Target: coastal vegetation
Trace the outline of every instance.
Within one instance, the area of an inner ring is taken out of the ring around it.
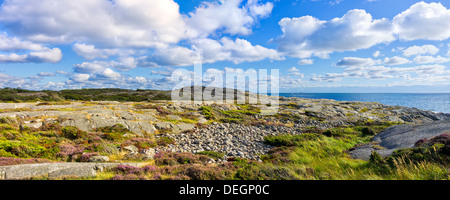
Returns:
[[[137,167],[121,165],[101,173],[95,177],[74,179],[146,180],[164,180],[168,179],[195,180],[287,180],[296,179],[319,180],[328,179],[351,180],[362,179],[366,180],[417,179],[435,180],[440,179],[449,179],[448,168],[449,159],[448,144],[450,136],[446,134],[429,140],[419,141],[417,147],[395,151],[391,156],[385,158],[373,153],[368,161],[353,159],[349,157],[348,150],[360,144],[370,142],[371,137],[392,124],[387,123],[380,125],[338,127],[321,131],[313,131],[299,135],[292,135],[288,134],[264,137],[264,142],[274,147],[266,155],[262,155],[262,162],[236,157],[223,164],[205,164],[208,160],[224,157],[223,153],[211,151],[199,152],[195,154],[163,151],[156,154],[153,161],[143,167]],[[132,145],[140,150],[160,146],[166,146],[175,142],[169,137],[155,138],[149,135],[129,137],[130,132],[121,125],[99,128],[89,133],[73,127],[62,127],[58,125],[42,127],[38,129],[26,128],[22,129],[10,119],[3,117],[0,121],[0,164],[6,165],[25,163],[56,162],[87,162],[91,156],[103,155],[113,159],[109,161],[148,162],[137,157],[128,156],[117,149]]]
[[[42,102],[41,105],[61,105],[53,102],[74,101],[108,101],[131,102],[138,102],[154,100],[166,100],[170,99],[170,91],[148,90],[138,89],[134,90],[110,88],[94,89],[71,89],[56,91],[48,90],[38,91],[15,88],[4,88],[0,90],[0,102],[12,102],[16,103],[23,102],[34,102],[38,101]]]
[[[450,132],[444,132],[447,123],[435,125],[431,132],[439,131],[426,138],[414,138],[413,148],[395,148],[383,145],[380,139],[385,138],[386,131],[399,126],[400,131],[416,130],[410,126],[448,120],[448,115],[398,106],[386,106],[378,103],[362,102],[341,102],[337,101],[291,98],[280,98],[278,114],[265,116],[260,112],[267,104],[241,104],[229,102],[225,104],[211,102],[200,104],[183,103],[179,104],[163,100],[169,94],[163,91],[110,89],[92,89],[49,91],[31,91],[19,89],[5,88],[0,91],[1,101],[26,103],[2,103],[0,110],[0,169],[5,166],[35,163],[96,163],[119,164],[98,171],[95,176],[70,176],[56,177],[52,179],[126,180],[320,180],[449,180]],[[49,179],[49,177],[26,177],[34,179]],[[430,131],[423,129],[428,136]]]

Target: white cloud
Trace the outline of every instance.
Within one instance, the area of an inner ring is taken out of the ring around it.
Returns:
[[[55,48],[46,50],[42,51],[32,52],[27,56],[27,61],[32,62],[39,62],[37,63],[44,62],[56,63],[59,62],[62,58],[62,53],[60,49],[58,48]]]
[[[15,37],[14,38],[10,37],[9,37],[7,33],[0,33],[0,50],[6,51],[10,51],[25,50],[40,51],[44,49],[44,47],[42,45],[27,41],[23,41]]]
[[[439,52],[439,50],[436,46],[432,45],[428,45],[418,46],[415,45],[413,46],[403,50],[403,55],[409,57],[409,56],[420,55],[429,54],[433,55]]]
[[[237,38],[235,41],[225,37],[220,40],[224,51],[230,52],[231,57],[227,60],[230,60],[236,64],[244,62],[250,62],[262,60],[267,58],[273,60],[281,60],[285,59],[281,57],[277,51],[272,49],[268,49],[259,45],[253,45],[246,40]]]
[[[450,62],[450,58],[446,58],[439,56],[435,57],[431,56],[418,56],[414,58],[414,62],[419,63],[417,64],[422,64],[437,63],[441,63]]]
[[[381,51],[376,51],[373,53],[373,57],[377,58],[378,57],[379,57],[381,53],[379,52]]]
[[[370,58],[366,58],[350,57],[345,57],[336,63],[336,66],[344,67],[361,66],[371,66],[376,64],[380,62],[378,60],[374,60]]]
[[[220,41],[216,41],[211,39],[199,39],[192,42],[194,43],[193,47],[198,53],[202,55],[203,61],[205,63],[211,63],[219,61],[230,61],[236,64],[244,62],[249,62],[258,61],[266,59],[275,60],[282,60],[284,59],[276,50],[263,47],[259,45],[253,45],[246,40],[237,38],[234,41],[227,37],[223,37]]]
[[[179,5],[171,0],[160,0],[156,1],[138,0],[131,1],[127,0],[98,0],[94,1],[90,0],[81,0],[77,1],[67,0],[44,0],[38,1],[16,0],[3,2],[0,12],[0,21],[14,33],[33,41],[46,42],[71,43],[75,41],[99,44],[106,47],[111,46],[151,47],[162,46],[172,43],[176,43],[187,36],[185,34],[186,27],[181,14],[179,12]]]
[[[70,74],[68,72],[60,70],[56,71],[57,74],[61,74],[65,75]]]
[[[76,64],[72,67],[74,67],[74,72],[79,73],[84,73],[88,74],[97,73],[101,71],[103,71],[107,68],[113,68],[120,71],[128,71],[137,67],[139,61],[132,57],[122,57],[124,58],[119,58],[118,61],[111,60],[109,61],[102,61],[84,62],[80,64]]]
[[[62,53],[60,49],[58,48],[55,48],[51,49],[45,49],[44,51],[32,52],[28,53],[30,54],[21,54],[21,55],[13,53],[11,54],[0,54],[0,63],[45,63],[43,62],[55,63],[59,62],[62,58]]]
[[[355,66],[346,68],[344,73],[327,73],[324,75],[315,75],[309,80],[314,81],[320,81],[333,82],[340,81],[344,78],[351,77],[361,77],[367,79],[385,79],[390,78],[392,79],[406,77],[412,77],[413,73],[416,77],[424,76],[426,75],[430,77],[441,77],[450,74],[450,70],[447,70],[445,66],[441,65],[420,65],[422,66],[408,67],[396,67],[374,66]]]
[[[384,63],[388,65],[399,65],[404,64],[412,62],[411,61],[405,58],[397,56],[394,56],[390,58],[386,57],[384,60]]]
[[[299,72],[299,70],[295,67],[291,67],[289,70],[288,68],[288,72]]]
[[[353,51],[360,49],[366,49],[381,43],[388,43],[396,39],[393,33],[393,27],[388,19],[373,19],[371,15],[362,10],[355,9],[349,11],[341,18],[335,18],[329,21],[322,21],[316,18],[309,16],[305,16],[297,18],[283,18],[279,23],[283,33],[281,37],[273,40],[279,44],[278,50],[290,56],[301,58],[307,58],[313,56],[317,56],[323,58],[327,58],[329,54],[334,52]]]
[[[193,65],[195,61],[200,61],[201,59],[200,55],[196,52],[188,48],[179,46],[163,48],[158,49],[152,54],[148,56],[142,57],[139,61],[140,66],[150,67],[169,66],[186,66]]]
[[[264,4],[259,4],[257,0],[248,0],[246,5],[241,6],[243,0],[221,0],[218,2],[203,2],[194,12],[190,13],[188,18],[185,19],[189,27],[188,34],[192,37],[205,37],[210,34],[215,32],[217,30],[223,30],[223,32],[235,35],[236,34],[247,35],[252,33],[251,26],[256,23],[257,19],[265,17],[272,12],[273,5],[270,1]]]
[[[299,60],[297,64],[300,65],[309,65],[314,64],[314,59],[302,59],[300,60]]]
[[[0,33],[0,51],[7,51],[19,52],[23,54],[12,53],[8,54],[0,54],[0,63],[42,63],[46,62],[53,63],[59,62],[62,58],[62,53],[59,48],[55,48],[51,49],[36,43],[21,40],[15,37],[10,37],[5,33]]]
[[[27,55],[19,55],[14,53],[12,54],[0,54],[0,63],[22,63],[26,62]]]
[[[72,80],[76,82],[83,82],[87,81],[90,77],[90,75],[88,74],[76,74],[74,75],[69,79]]]
[[[72,49],[79,55],[88,60],[92,60],[96,58],[100,58],[105,59],[111,56],[116,55],[120,53],[120,49],[114,48],[116,49],[97,49],[94,45],[90,45],[77,43],[75,44],[74,44]]]
[[[96,77],[101,78],[112,79],[116,79],[121,77],[121,74],[113,71],[112,69],[108,68],[103,71],[97,74],[96,73]]]
[[[393,23],[395,30],[401,40],[416,40],[420,39],[433,40],[444,40],[450,37],[450,11],[440,3],[426,3],[422,1],[415,4],[410,7],[410,8],[399,14],[393,18]]]
[[[55,74],[50,72],[41,72],[37,74],[37,76],[42,77],[50,77],[55,76]]]

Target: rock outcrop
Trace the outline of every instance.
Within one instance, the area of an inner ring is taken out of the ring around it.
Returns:
[[[351,151],[350,150],[350,154],[354,158],[368,160],[372,152],[375,151],[384,157],[391,155],[395,150],[403,148],[409,148],[413,147],[416,142],[424,138],[428,139],[445,133],[450,133],[450,118],[445,120],[441,120],[425,124],[405,124],[393,126],[386,129],[380,133],[374,136],[372,143],[362,145]]]
[[[42,163],[38,164],[28,164],[8,166],[0,166],[0,180],[12,180],[29,179],[34,177],[45,178],[77,177],[91,177],[95,176],[98,172],[115,167],[120,164],[124,164],[132,166],[141,166],[144,164],[134,163]]]

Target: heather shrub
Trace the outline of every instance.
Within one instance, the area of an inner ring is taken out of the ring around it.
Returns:
[[[157,139],[157,144],[160,146],[168,146],[169,144],[173,144],[173,145],[175,144],[175,140],[173,138],[165,137],[161,137]]]
[[[102,127],[94,129],[94,131],[97,131],[105,133],[119,133],[124,134],[130,132],[130,131],[121,124],[116,124],[112,126]]]
[[[69,126],[61,129],[62,136],[69,139],[80,139],[87,138],[88,136],[87,132],[82,131],[77,128],[78,127]]]
[[[139,150],[150,148],[152,148],[156,147],[157,143],[153,140],[147,139],[149,138],[133,138],[129,140],[124,142],[125,143],[127,144],[136,146]],[[171,144],[174,144],[174,141],[170,141]]]
[[[20,158],[2,157],[0,154],[0,166],[13,165],[25,164],[40,163],[48,163],[53,161],[51,161],[46,159],[36,158],[24,159]],[[1,153],[1,148],[0,151]]]
[[[291,161],[288,157],[289,154],[294,151],[294,147],[280,146],[282,147],[277,147],[270,149],[267,155],[262,155],[261,157],[262,161],[271,163],[275,164],[276,163],[287,163]]]
[[[121,164],[118,165],[118,166],[113,169],[113,171],[125,174],[133,174],[138,175],[143,173],[145,171],[141,168],[132,166]]]
[[[100,155],[100,154],[96,152],[91,152],[93,153],[85,153],[81,155],[80,160],[82,162],[88,162],[89,160],[92,156],[96,156]]]
[[[122,134],[120,133],[113,132],[111,133],[106,133],[104,134],[104,138],[107,140],[113,141],[117,141],[121,139],[122,139]]]
[[[0,132],[4,131],[13,130],[17,130],[15,128],[8,124],[0,124]]]
[[[188,164],[201,163],[205,162],[209,159],[207,156],[201,155],[195,155],[191,153],[184,153],[162,152],[158,152],[154,157],[155,163],[158,165],[169,165],[184,164]]]
[[[214,159],[221,159],[223,158],[225,154],[220,152],[208,151],[204,151],[196,153],[198,155],[204,155]]]
[[[368,127],[364,127],[361,131],[363,136],[373,136],[377,134],[373,129]]]
[[[16,126],[17,124],[17,120],[9,117],[3,117],[1,118],[0,119],[0,123],[3,124],[13,125]]]
[[[61,160],[65,160],[69,161],[75,155],[83,153],[84,147],[79,146],[75,146],[71,144],[63,143],[64,144],[59,144],[58,147],[60,150],[56,155],[56,157],[63,159]]]
[[[61,125],[54,123],[45,123],[37,130],[44,131],[54,131],[58,132],[61,131],[62,127]]]
[[[144,176],[138,176],[134,174],[127,174],[125,175],[117,175],[111,178],[110,180],[146,180],[148,179]]]
[[[91,145],[92,149],[92,151],[97,152],[108,155],[111,155],[119,153],[119,150],[117,145],[109,143],[103,142],[99,143],[95,143]]]

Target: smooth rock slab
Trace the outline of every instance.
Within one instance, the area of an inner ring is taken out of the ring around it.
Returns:
[[[385,149],[378,149],[374,148],[373,144],[369,144],[363,145],[350,152],[350,155],[354,158],[360,159],[367,160],[369,159],[372,151],[376,151],[378,153],[383,157],[386,157],[392,154],[395,150],[403,148],[412,148],[417,141],[423,138],[431,138],[450,131],[450,119],[447,119],[425,124],[417,125],[406,124],[393,126],[386,129],[380,133],[375,136],[372,140],[379,146],[383,147]]]
[[[145,165],[142,163],[41,163],[39,164],[27,164],[7,166],[0,166],[0,180],[9,180],[28,179],[34,177],[42,177],[54,178],[71,176],[72,177],[89,177],[96,176],[97,172],[112,168],[120,164],[124,164],[139,167]]]

